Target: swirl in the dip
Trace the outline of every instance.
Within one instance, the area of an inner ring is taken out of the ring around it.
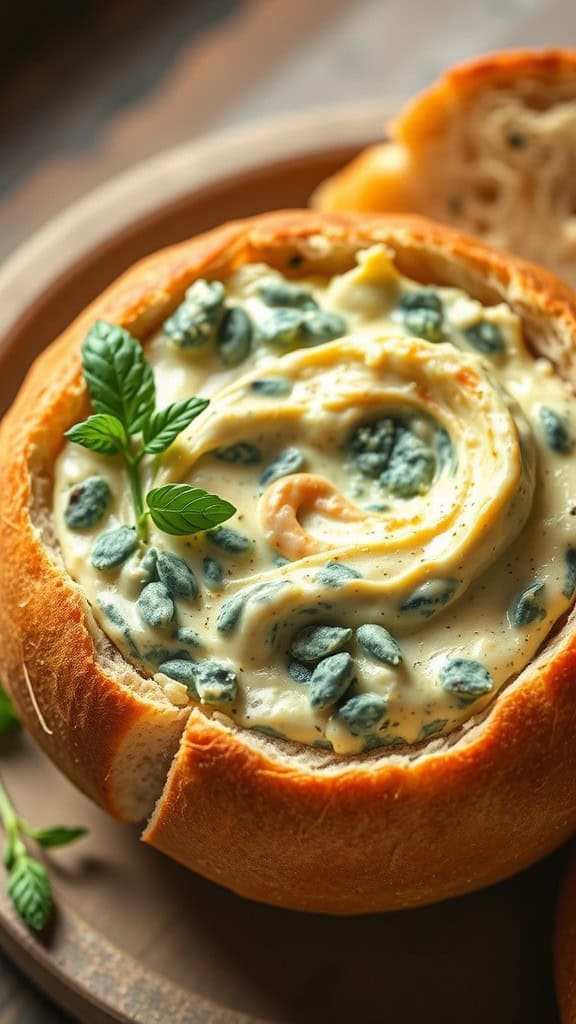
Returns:
[[[92,563],[93,546],[104,530],[131,523],[131,504],[121,464],[67,444],[57,464],[54,505],[56,526],[66,568],[82,588],[102,628],[130,661],[158,680],[175,704],[200,703],[228,714],[238,725],[346,754],[387,745],[412,744],[450,730],[478,712],[528,663],[550,630],[571,604],[576,584],[576,466],[571,454],[576,402],[548,362],[527,352],[519,319],[506,304],[486,307],[455,288],[422,286],[399,275],[381,246],[361,252],[357,268],[333,279],[308,278],[290,282],[265,265],[247,265],[219,286],[197,283],[147,348],[161,403],[208,394],[212,404],[162,457],[145,466],[149,483],[188,482],[228,498],[239,510],[225,526],[185,538],[169,537],[151,527],[148,545],[128,549],[119,565],[102,569]]]

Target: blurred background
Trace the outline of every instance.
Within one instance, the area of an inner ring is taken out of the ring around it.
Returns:
[[[86,193],[131,166],[166,149],[260,119],[321,106],[372,100],[390,110],[431,81],[448,65],[485,51],[525,46],[576,45],[576,3],[572,0],[285,0],[41,0],[18,0],[2,6],[0,42],[0,260],[9,256],[43,224]],[[64,1014],[49,1004],[0,954],[0,1024],[64,1024]]]
[[[573,0],[327,0],[85,0],[22,0],[2,6],[2,31],[0,39],[0,259],[52,215],[117,172],[165,148],[260,117],[321,105],[366,99],[401,100],[428,83],[448,64],[487,50],[525,45],[576,44],[576,5]]]

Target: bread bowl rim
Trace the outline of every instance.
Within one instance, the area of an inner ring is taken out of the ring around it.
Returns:
[[[299,250],[314,252],[309,239],[328,235],[341,265],[354,248],[381,239],[398,246],[401,253],[431,250],[460,262],[466,274],[493,275],[492,290],[507,287],[515,304],[531,305],[576,331],[576,312],[570,291],[541,269],[496,253],[477,242],[416,217],[352,216],[321,215],[304,212],[285,212],[233,223],[199,238],[161,252],[141,262],[101,296],[39,360],[3,426],[0,443],[3,450],[17,439],[23,447],[1,467],[5,483],[20,465],[20,491],[27,475],[24,445],[46,402],[63,400],[61,381],[56,389],[49,382],[45,366],[70,359],[68,387],[77,407],[86,401],[80,379],[79,346],[86,329],[96,316],[122,323],[144,338],[179,301],[185,287],[197,276],[216,274],[243,250],[252,254]],[[537,659],[489,707],[486,713],[446,744],[441,739],[412,750],[407,757],[378,751],[352,758],[326,758],[326,754],[243,732],[195,710],[190,715],[181,751],[192,733],[204,732],[204,740],[219,743],[225,733],[232,764],[237,771],[238,751],[244,743],[250,763],[266,761],[286,779],[287,769],[281,762],[285,753],[289,758],[289,783],[297,790],[300,783],[345,776],[364,783],[374,801],[373,785],[378,781],[379,799],[395,800],[401,773],[427,774],[424,790],[442,784],[449,769],[454,777],[467,774],[481,746],[489,762],[499,739],[492,734],[501,728],[500,745],[507,743],[519,724],[513,719],[528,675],[533,689],[543,685],[544,673],[535,672],[551,653],[559,668],[547,682],[561,703],[567,683],[564,663],[573,653],[574,643],[564,644],[566,626],[544,648]],[[9,673],[8,685],[24,718],[57,762],[70,774],[70,767],[62,762],[64,753],[46,733],[39,735],[37,718],[21,679],[14,683],[17,667],[4,655],[2,668]],[[113,813],[119,812],[101,780],[81,777],[74,779]],[[26,532],[25,543],[43,547],[26,520],[27,508],[24,504],[16,529]],[[145,838],[162,846],[157,812]],[[163,817],[162,800],[171,806],[169,792],[181,755],[177,755],[168,787],[159,801]],[[565,372],[574,358],[570,348],[558,353]],[[6,511],[7,486],[0,490],[0,516]],[[6,562],[6,546],[0,535],[0,562]],[[8,612],[4,607],[0,620],[5,633]],[[109,766],[118,750],[108,750],[106,762]],[[34,407],[28,417],[22,412],[26,401]],[[8,617],[12,630],[18,633],[18,624]],[[576,814],[563,830],[576,826]],[[0,587],[6,584],[6,571],[0,577]],[[296,766],[302,769],[303,780],[297,778]],[[303,764],[312,758],[312,771]],[[138,710],[130,699],[131,713]]]

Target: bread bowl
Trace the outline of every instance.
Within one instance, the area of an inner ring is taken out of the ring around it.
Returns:
[[[314,204],[325,211],[403,211],[424,214],[552,269],[572,285],[576,284],[576,195],[573,171],[576,154],[576,50],[556,49],[489,54],[448,70],[435,83],[407,104],[388,128],[390,141],[366,149],[341,171],[321,185],[314,197]]]
[[[112,286],[37,360],[2,426],[0,480],[0,669],[23,721],[47,753],[80,788],[121,821],[148,821],[142,838],[181,862],[244,896],[287,907],[331,913],[359,913],[417,905],[477,888],[517,871],[564,841],[576,827],[576,785],[571,768],[576,728],[573,613],[575,522],[565,501],[570,492],[576,316],[571,293],[549,274],[425,220],[287,212],[232,224],[143,260]],[[129,486],[117,461],[64,441],[64,432],[91,410],[81,364],[82,343],[97,321],[125,328],[142,341],[155,372],[159,403],[212,387],[212,404],[161,458],[156,482],[188,478],[237,502],[232,550],[205,533],[178,540],[154,533],[118,565],[102,569],[92,563],[101,534],[130,522]],[[167,583],[157,566],[161,551],[185,559],[200,581],[201,597],[182,593],[169,614],[149,628],[168,650],[153,653],[141,592]],[[491,639],[435,649],[434,628],[450,629],[474,599],[478,616],[497,606],[496,637],[515,667],[508,669]],[[225,282],[207,349],[189,342],[199,282]],[[95,468],[111,492],[92,525],[67,525],[81,485]],[[253,325],[252,348],[233,364],[222,348],[230,306],[243,307]],[[407,562],[405,577],[394,580],[383,617],[381,583],[369,577],[374,567],[388,571],[398,552]],[[422,570],[406,554],[415,529],[437,545]],[[218,701],[200,673],[205,650],[224,666]],[[463,538],[451,574],[447,506]],[[440,495],[441,532],[425,519],[428,493]],[[347,499],[319,481],[318,450]],[[510,554],[517,558],[510,577],[490,574],[495,547],[501,568]],[[427,656],[416,673],[413,643],[422,645],[429,627]],[[302,457],[277,472],[287,442]],[[393,474],[402,453],[413,475]],[[274,600],[262,586],[287,581]],[[549,565],[545,580],[537,579],[538,555]],[[156,544],[153,569],[140,562]],[[533,356],[522,347],[520,319]],[[495,381],[500,373],[515,402]],[[395,414],[374,419],[382,406]],[[250,544],[236,545],[245,528]]]

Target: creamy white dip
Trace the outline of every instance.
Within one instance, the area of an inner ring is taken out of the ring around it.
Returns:
[[[210,396],[210,405],[161,457],[142,465],[147,486],[186,481],[230,500],[238,510],[223,532],[178,538],[161,533],[150,523],[148,545],[183,558],[198,579],[197,597],[175,599],[174,619],[155,629],[144,623],[137,600],[153,576],[142,545],[118,568],[101,572],[89,560],[94,543],[103,530],[134,522],[130,493],[121,461],[66,443],[55,469],[54,518],[65,567],[82,588],[102,628],[127,658],[158,679],[171,700],[182,705],[198,701],[198,690],[160,668],[175,662],[220,663],[235,677],[234,698],[217,706],[243,727],[262,729],[306,744],[330,745],[344,755],[380,745],[411,744],[450,730],[486,705],[527,663],[574,597],[576,570],[576,462],[569,452],[576,429],[576,401],[545,359],[534,359],[526,348],[519,319],[505,303],[487,308],[455,288],[423,287],[399,275],[381,246],[360,253],[358,267],[334,279],[308,278],[297,281],[320,309],[343,317],[343,337],[321,343],[300,331],[291,341],[263,340],[281,307],[265,300],[267,285],[285,283],[280,274],[264,265],[246,265],[224,282],[227,304],[245,310],[256,330],[250,354],[236,367],[223,366],[215,340],[196,348],[182,348],[162,331],[145,345],[154,372],[159,406],[194,395]],[[95,527],[71,530],[64,520],[72,489],[94,474],[107,480],[113,498]],[[218,689],[203,688],[203,703],[218,703]],[[349,655],[318,670],[318,663],[335,654]]]

